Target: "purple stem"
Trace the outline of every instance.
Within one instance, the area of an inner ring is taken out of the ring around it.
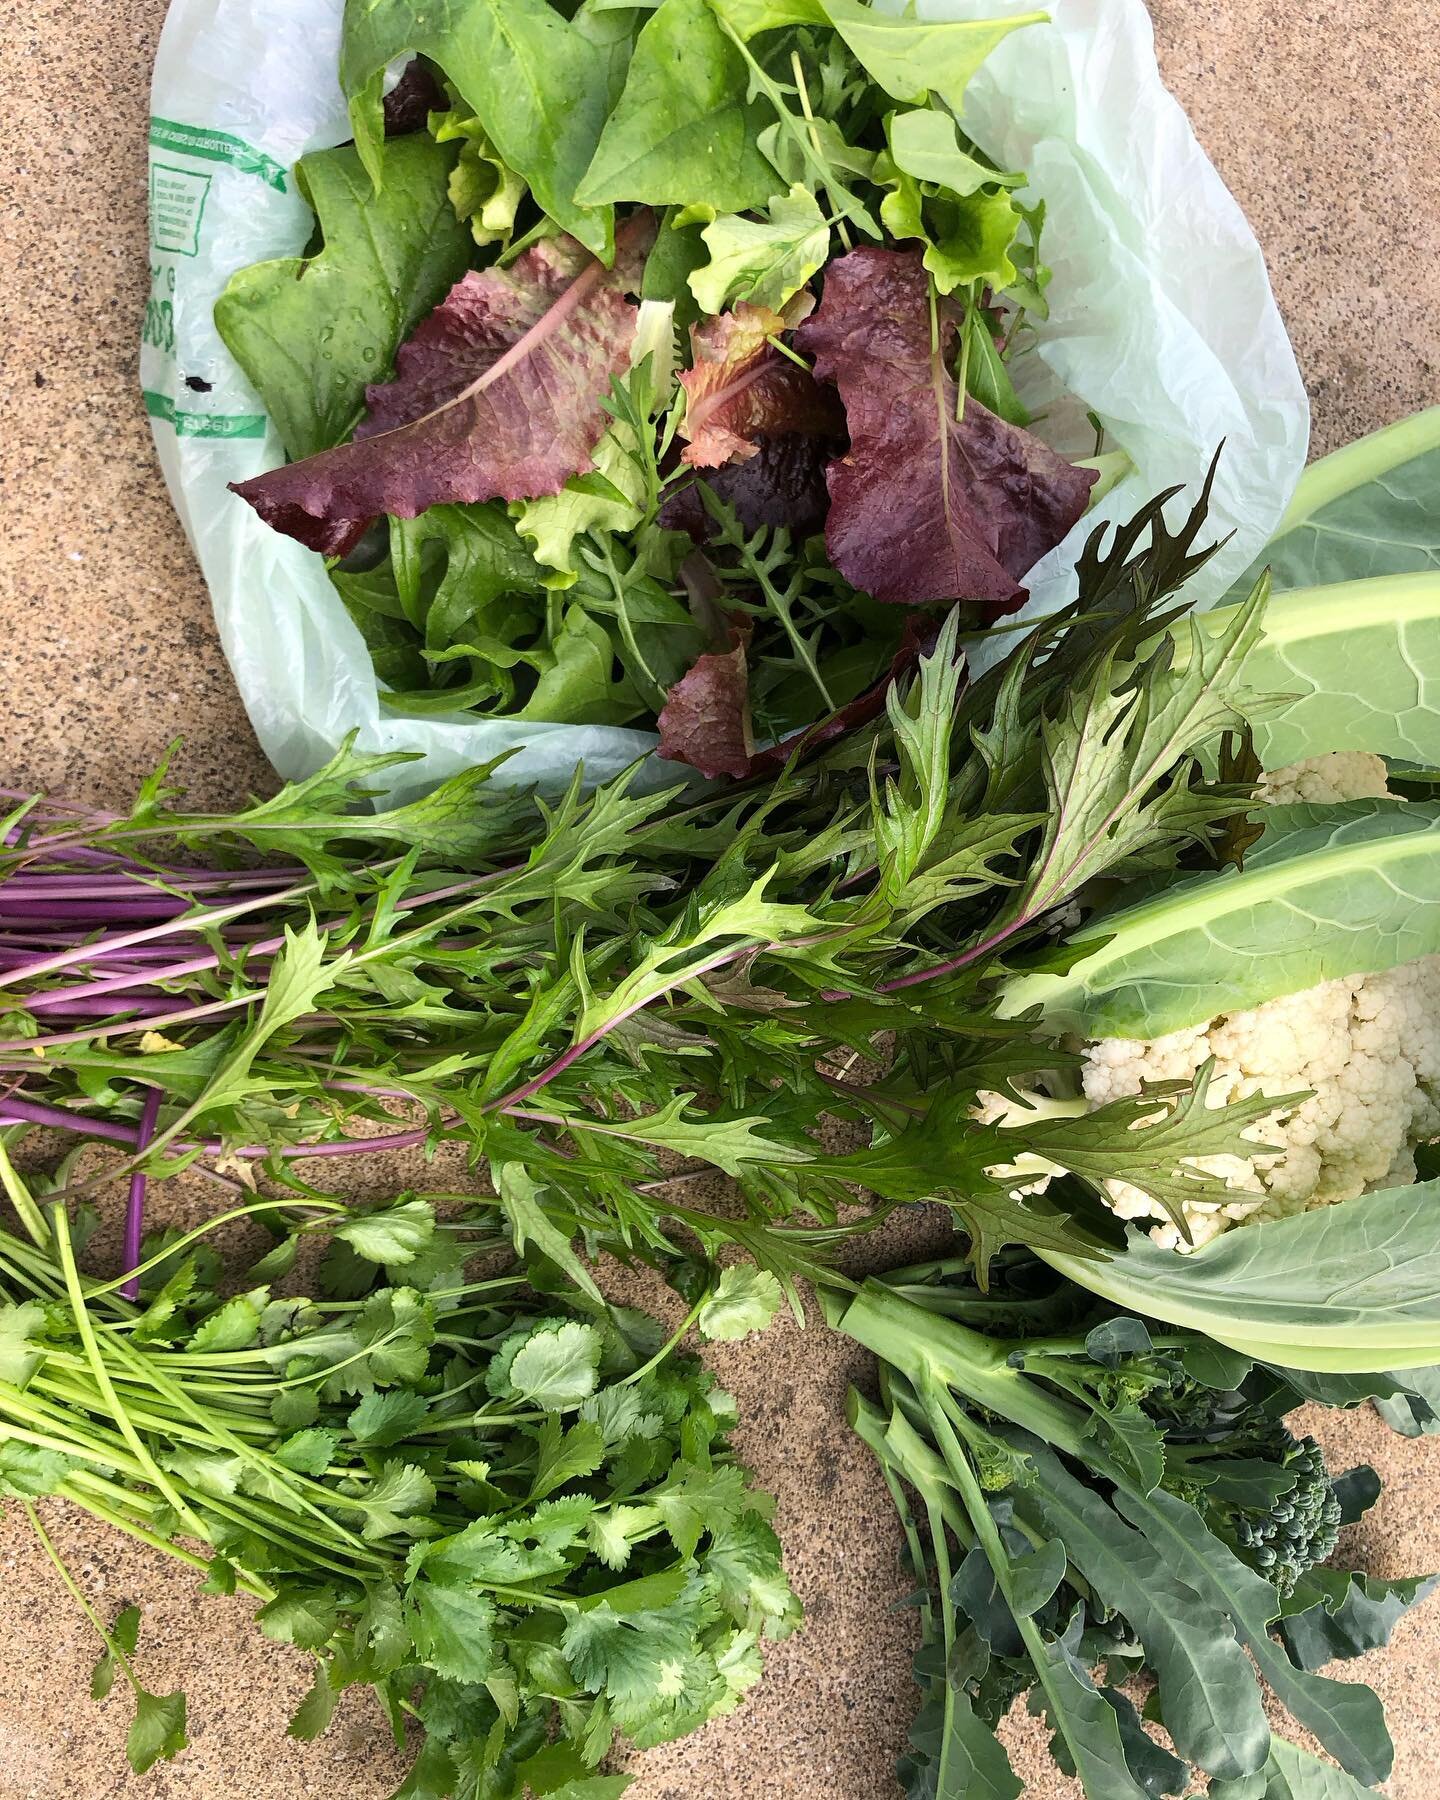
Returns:
[[[124,1223],[123,1255],[127,1269],[136,1270],[141,1260],[144,1204],[148,1176],[138,1168],[131,1177]],[[135,1145],[137,1154],[143,1150],[154,1134],[162,1097],[159,1087],[147,1089]],[[139,1300],[139,1274],[129,1275],[119,1290],[123,1298],[132,1301]]]
[[[254,897],[229,905],[209,908],[188,918],[187,925],[192,930],[204,926],[223,926],[239,916],[280,901],[300,898],[314,890],[314,882],[307,882],[278,892]],[[0,987],[13,985],[21,975],[41,976],[86,960],[87,947],[78,947],[41,959],[28,968],[0,976]],[[158,924],[141,930],[116,934],[110,947],[117,950],[165,937],[171,929],[168,924]]]

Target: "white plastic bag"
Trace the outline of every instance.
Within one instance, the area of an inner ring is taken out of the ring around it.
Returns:
[[[345,141],[350,134],[336,73],[343,0],[173,0],[161,37],[153,84],[150,165],[152,291],[141,354],[142,381],[166,481],[209,586],[220,636],[260,742],[283,776],[308,774],[353,729],[362,748],[424,753],[395,785],[401,795],[512,748],[504,779],[557,786],[582,760],[591,779],[603,779],[654,747],[648,731],[503,720],[392,717],[383,710],[367,650],[317,557],[265,525],[227,486],[280,464],[281,443],[213,326],[212,305],[233,272],[257,260],[302,253],[314,224],[289,172],[300,155]],[[1280,517],[1303,463],[1309,428],[1305,396],[1252,233],[1160,81],[1142,0],[1052,0],[1052,21],[1005,40],[972,83],[965,125],[1002,166],[1024,168],[1049,207],[1043,252],[1056,271],[1030,401],[1070,396],[1044,428],[1066,450],[1064,418],[1095,410],[1136,469],[1032,576],[1030,609],[1048,611],[1062,598],[1076,548],[1098,517],[1123,517],[1164,485],[1195,482],[1222,437],[1227,447],[1211,510],[1211,527],[1236,535],[1205,575],[1202,598],[1215,598],[1254,557]],[[923,16],[976,16],[1022,10],[1027,0],[917,0]]]

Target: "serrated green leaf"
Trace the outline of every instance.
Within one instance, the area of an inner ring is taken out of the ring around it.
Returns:
[[[128,1658],[133,1658],[138,1644],[141,1615],[139,1608],[132,1605],[123,1609],[116,1617],[109,1629],[109,1641],[105,1650],[96,1663],[92,1672],[90,1689],[92,1700],[103,1701],[112,1690],[119,1664],[116,1649]]]
[[[527,1244],[532,1244],[561,1268],[593,1299],[599,1301],[602,1297],[590,1271],[574,1250],[572,1242],[546,1215],[543,1204],[544,1188],[518,1163],[503,1162],[492,1164],[491,1175],[518,1254],[523,1252]]]
[[[337,1597],[332,1589],[294,1584],[283,1587],[276,1597],[261,1607],[255,1616],[261,1631],[275,1641],[293,1644],[302,1649],[320,1650],[328,1643],[336,1627],[339,1607]]]
[[[764,1329],[772,1322],[783,1299],[781,1286],[773,1274],[749,1264],[731,1264],[723,1270],[715,1291],[697,1314],[696,1324],[702,1335],[713,1340],[737,1340]]]
[[[187,1747],[185,1695],[178,1691],[160,1697],[141,1690],[136,1694],[136,1713],[127,1735],[126,1756],[135,1775],[145,1775],[158,1761],[173,1758]]]
[[[600,1333],[594,1326],[571,1320],[554,1331],[538,1331],[519,1349],[510,1364],[509,1379],[518,1396],[550,1412],[574,1409],[595,1392],[603,1346]]]
[[[36,1300],[18,1304],[7,1303],[0,1307],[0,1381],[23,1388],[44,1359],[44,1350],[30,1340],[42,1334],[45,1318],[44,1307]]]
[[[406,1389],[398,1388],[367,1394],[347,1418],[348,1429],[360,1443],[377,1447],[387,1447],[417,1435],[422,1431],[429,1409],[429,1403],[425,1396]]]
[[[423,1579],[414,1586],[411,1597],[415,1609],[411,1631],[417,1657],[436,1672],[457,1681],[484,1682],[493,1664],[494,1603],[482,1593],[460,1587],[440,1586]]]
[[[333,1236],[344,1242],[360,1256],[373,1263],[402,1266],[411,1263],[431,1242],[435,1234],[435,1218],[432,1206],[426,1200],[411,1197],[374,1211],[353,1214],[330,1227]]]
[[[195,1353],[215,1353],[248,1348],[258,1340],[262,1313],[269,1300],[269,1288],[259,1288],[252,1292],[235,1296],[205,1318],[190,1337],[188,1348]]]
[[[339,1696],[331,1682],[329,1665],[322,1662],[318,1666],[311,1686],[287,1725],[287,1735],[303,1741],[310,1741],[322,1735],[332,1720]]]

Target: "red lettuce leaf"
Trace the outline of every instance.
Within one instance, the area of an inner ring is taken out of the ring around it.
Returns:
[[[823,719],[759,750],[754,749],[750,718],[745,633],[732,627],[730,651],[703,655],[671,690],[659,717],[660,757],[690,765],[711,779],[724,775],[738,780],[775,773],[796,756],[808,756],[877,717],[884,710],[888,690],[933,647],[941,627],[938,617],[916,613],[906,621],[902,639],[883,678]]]
[[[812,302],[805,294],[782,315],[747,303],[691,328],[693,366],[679,377],[688,395],[682,461],[705,472],[703,480],[719,500],[731,506],[747,534],[764,527],[785,527],[804,537],[821,529],[830,505],[825,476],[827,462],[844,448],[844,413],[836,395],[776,349],[769,340],[790,329]],[[675,489],[662,510],[661,523],[704,543],[714,527],[695,482]]]
[[[822,529],[830,506],[825,473],[831,458],[844,448],[844,437],[818,436],[792,432],[758,438],[752,457],[704,472],[702,480],[718,499],[731,507],[747,535],[765,527],[784,527],[804,538]],[[698,545],[713,536],[714,523],[702,500],[697,480],[675,489],[662,506],[660,521],[665,528],[688,533]]]
[[[750,773],[754,754],[748,703],[747,630],[731,626],[729,650],[703,654],[670,689],[657,721],[660,739],[658,753],[661,758],[686,763],[711,779],[722,775],[740,778]]]
[[[617,246],[616,267],[610,271],[570,238],[541,241],[509,268],[467,273],[397,354],[395,379],[368,389],[369,412],[350,442],[233,487],[272,526],[323,554],[344,554],[378,513],[412,519],[434,504],[537,498],[558,493],[568,479],[591,467],[591,453],[606,424],[602,402],[631,355],[637,310],[624,295],[638,284],[637,239],[652,227],[643,214]]]
[[[384,131],[387,138],[410,134],[427,126],[430,113],[450,110],[450,99],[431,66],[418,56],[406,65],[395,87],[384,96],[382,108]]]
[[[844,404],[851,448],[827,472],[831,506],[825,533],[830,559],[851,583],[882,601],[912,605],[960,599],[984,602],[996,611],[1010,610],[1024,599],[1020,577],[1063,538],[1083,512],[1095,472],[1075,468],[1029,433],[1012,426],[970,397],[956,423],[956,385],[948,370],[960,320],[949,300],[939,300],[939,342],[932,345],[929,281],[919,253],[867,247],[854,250],[827,267],[821,309],[798,329],[797,346],[814,359],[816,375],[837,385]]]
[[[775,349],[771,341],[787,329],[787,320],[768,308],[742,303],[731,311],[691,326],[692,367],[679,376],[688,397],[681,435],[687,440],[681,459],[691,466],[710,468],[755,457],[760,439],[786,433],[835,437],[844,433],[843,417],[832,396],[808,372]]]

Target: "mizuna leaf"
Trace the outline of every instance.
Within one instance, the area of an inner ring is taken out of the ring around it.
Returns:
[[[369,389],[369,411],[352,442],[233,487],[270,525],[325,554],[342,553],[380,512],[411,519],[434,504],[501,499],[519,500],[558,492],[568,478],[588,467],[605,422],[602,403],[612,379],[628,367],[637,313],[624,294],[639,278],[627,253],[610,272],[570,239],[538,242],[507,268],[468,273],[398,352],[394,381]],[[622,251],[637,250],[650,223],[642,214]]]
[[[1001,1010],[1010,1017],[1038,1005],[1048,1023],[1092,1037],[1153,1037],[1346,975],[1373,973],[1440,950],[1440,803],[1365,800],[1326,806],[1297,805],[1264,809],[1265,833],[1246,855],[1243,871],[1232,868],[1180,880],[1135,906],[1087,921],[1085,936],[1101,946],[1076,960],[1066,974],[1024,977],[1007,988]]]
[[[363,413],[365,388],[391,370],[399,346],[464,273],[471,245],[446,192],[454,153],[422,133],[384,144],[384,183],[377,194],[353,146],[314,152],[296,166],[296,184],[314,209],[324,244],[316,256],[258,263],[235,274],[215,305],[216,328],[258,393],[292,460],[306,457],[345,441]]]
[[[1074,468],[1040,442],[970,400],[956,422],[957,391],[948,366],[959,322],[948,301],[937,303],[938,334],[932,344],[931,285],[919,255],[865,246],[829,265],[820,311],[801,326],[795,342],[814,361],[817,376],[838,386],[845,408],[851,451],[829,467],[831,509],[825,537],[832,561],[853,584],[884,601],[913,605],[963,597],[1007,611],[1025,597],[1019,578],[1066,534],[1083,512],[1095,472]]]
[[[740,303],[733,311],[691,327],[692,367],[679,376],[688,398],[681,434],[688,440],[681,457],[689,465],[706,468],[755,457],[760,438],[798,432],[834,438],[843,431],[843,421],[833,399],[808,373],[777,351],[771,340],[787,329],[785,318],[767,306]]]
[[[627,15],[583,10],[571,21],[543,0],[440,0],[418,9],[413,0],[368,0],[368,4],[346,6],[340,56],[341,85],[348,99],[358,151],[378,186],[384,180],[382,94],[386,68],[407,52],[423,54],[443,69],[506,163],[527,181],[540,205],[564,229],[598,255],[609,254],[611,222],[609,209],[581,205],[574,195],[623,80],[632,31]]]

